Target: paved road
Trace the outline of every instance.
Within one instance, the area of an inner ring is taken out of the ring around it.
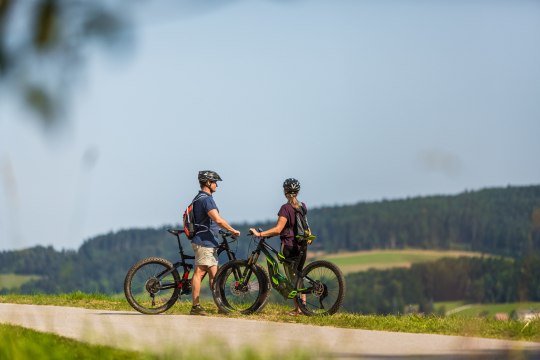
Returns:
[[[128,349],[157,352],[172,351],[184,345],[181,341],[193,341],[193,347],[210,354],[219,353],[225,349],[239,349],[243,345],[280,352],[285,352],[299,347],[313,353],[313,358],[368,359],[380,360],[391,359],[492,359],[497,358],[540,359],[540,343],[521,342],[439,335],[399,333],[336,328],[219,317],[197,317],[186,315],[162,315],[150,316],[132,312],[105,311],[66,307],[10,304],[0,304],[0,322],[18,325],[92,343],[117,346]],[[211,344],[200,345],[204,339],[211,339]]]

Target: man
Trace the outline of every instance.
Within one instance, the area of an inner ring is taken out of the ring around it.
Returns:
[[[220,216],[218,209],[212,195],[217,189],[217,182],[222,180],[216,172],[209,170],[199,171],[198,178],[201,190],[194,199],[193,206],[193,213],[195,221],[195,235],[192,240],[192,245],[195,255],[195,268],[192,279],[192,296],[193,302],[190,315],[208,315],[201,306],[199,301],[202,278],[208,273],[210,285],[211,286],[218,267],[217,250],[219,243],[219,229],[220,227],[232,233],[234,237],[238,237],[240,232],[229,225],[227,221]]]

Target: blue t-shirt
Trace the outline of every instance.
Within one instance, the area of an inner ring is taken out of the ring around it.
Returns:
[[[199,200],[195,201],[193,205],[194,223],[196,224],[195,228],[196,230],[195,235],[192,239],[192,242],[198,245],[206,247],[217,247],[219,244],[219,231],[220,227],[208,216],[208,212],[214,209],[219,211],[213,198],[210,194],[209,194],[200,190],[198,194],[194,199],[200,196]]]

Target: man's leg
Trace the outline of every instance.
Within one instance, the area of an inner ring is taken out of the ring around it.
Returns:
[[[209,268],[208,266],[207,272],[209,276],[209,281],[210,289],[212,289],[212,287],[213,281],[218,269],[218,266],[210,266]]]
[[[200,294],[202,278],[206,274],[207,270],[207,266],[196,265],[192,278],[192,303],[193,301],[192,307],[191,314],[198,315],[196,314],[202,315],[206,314],[200,306]]]

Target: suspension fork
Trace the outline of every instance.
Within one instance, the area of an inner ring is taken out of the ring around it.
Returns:
[[[248,283],[251,277],[253,271],[251,269],[256,265],[260,252],[257,248],[256,251],[255,249],[247,260],[247,262],[248,266],[245,268],[243,273],[237,268],[233,269],[235,280],[239,282],[239,284],[243,285]]]

